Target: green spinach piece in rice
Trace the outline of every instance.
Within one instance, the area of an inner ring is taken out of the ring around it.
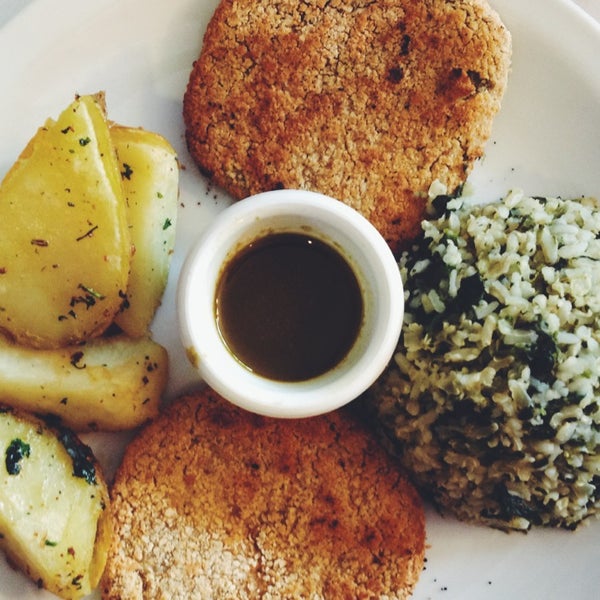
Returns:
[[[600,209],[596,200],[528,197],[515,190],[498,202],[476,205],[459,198],[448,201],[443,216],[423,223],[423,240],[399,261],[405,287],[406,302],[404,327],[393,362],[367,395],[388,438],[392,440],[401,463],[412,473],[417,484],[439,508],[465,520],[479,522],[506,530],[527,530],[533,525],[557,526],[574,529],[582,520],[600,512]]]

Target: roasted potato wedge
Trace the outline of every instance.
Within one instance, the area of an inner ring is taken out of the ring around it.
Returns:
[[[161,397],[168,378],[168,356],[165,348],[148,338],[134,339],[124,335],[96,339],[83,344],[57,349],[36,349],[20,346],[0,336],[0,402],[22,410],[44,415],[49,414],[59,417],[62,423],[77,431],[101,430],[106,431],[126,430],[137,426],[158,414]]]
[[[6,408],[0,408],[0,545],[12,562],[38,584],[63,598],[70,599],[80,598],[91,592],[97,585],[105,564],[111,537],[108,487],[90,449],[70,431],[49,426],[41,420]]]
[[[135,337],[146,335],[156,310],[160,304],[166,286],[175,240],[179,178],[179,168],[175,151],[166,139],[158,134],[141,129],[114,125],[111,129],[112,139],[118,156],[126,205],[126,210],[132,245],[134,249],[125,300],[115,322],[128,334]]]
[[[112,140],[101,102],[94,96],[80,96],[55,121],[49,120],[36,133],[0,185],[0,325],[20,343],[44,348],[65,346],[101,334],[113,320],[121,305],[128,281],[131,247],[120,173]]]

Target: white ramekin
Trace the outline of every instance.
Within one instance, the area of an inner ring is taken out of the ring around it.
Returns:
[[[404,311],[403,287],[397,263],[386,242],[370,222],[353,209],[338,200],[313,192],[297,190],[279,190],[259,194],[237,202],[220,213],[198,241],[186,259],[180,275],[177,294],[178,315],[181,338],[188,357],[206,383],[231,402],[250,411],[271,417],[296,418],[312,416],[333,410],[355,399],[371,385],[387,365],[395,349],[401,329]],[[363,323],[356,342],[344,360],[331,370],[315,378],[298,382],[284,382],[271,380],[251,372],[232,355],[223,341],[217,326],[215,315],[215,299],[216,287],[223,267],[234,254],[257,237],[278,231],[299,232],[315,236],[336,248],[346,259],[354,270],[363,293],[364,313]]]

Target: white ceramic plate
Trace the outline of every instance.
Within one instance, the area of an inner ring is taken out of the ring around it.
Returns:
[[[169,348],[172,365],[170,397],[190,386],[196,377],[187,363],[177,336],[174,293],[180,265],[196,237],[230,200],[200,178],[185,149],[180,105],[192,62],[199,53],[203,31],[217,0],[36,0],[0,30],[0,178],[5,173],[34,132],[47,116],[57,116],[76,94],[106,90],[110,118],[125,124],[138,125],[164,134],[175,146],[186,169],[181,173],[181,204],[177,245],[168,288],[153,329],[155,337]],[[514,39],[514,65],[506,98],[485,155],[470,177],[472,191],[483,199],[498,198],[512,187],[522,187],[529,194],[600,195],[600,27],[565,0],[493,0]],[[428,510],[428,562],[413,597],[418,600],[565,599],[591,600],[600,597],[600,521],[587,524],[574,533],[550,530],[533,531],[526,535],[503,533],[442,518]],[[0,599],[52,598],[10,569],[0,556]],[[97,434],[87,438],[110,473],[120,461],[124,438]]]

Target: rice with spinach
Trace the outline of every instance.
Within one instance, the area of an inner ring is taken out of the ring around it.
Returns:
[[[600,211],[595,199],[530,198],[517,191],[496,203],[469,206],[463,199],[450,199],[441,218],[423,223],[423,241],[399,259],[406,292],[405,326],[394,359],[369,396],[402,464],[412,473],[416,482],[438,507],[464,520],[480,522],[503,529],[527,530],[533,525],[559,526],[574,529],[583,519],[600,512],[600,408]]]

